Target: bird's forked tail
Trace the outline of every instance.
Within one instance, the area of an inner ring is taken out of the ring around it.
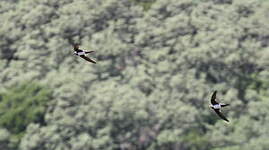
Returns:
[[[88,54],[96,51],[85,51],[86,54]]]

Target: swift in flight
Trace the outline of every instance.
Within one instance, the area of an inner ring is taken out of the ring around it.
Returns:
[[[79,49],[79,45],[77,44],[76,44],[72,47],[74,47],[74,54],[78,56],[79,56],[89,62],[96,64],[96,62],[88,57],[86,55],[95,51],[86,51]]]
[[[215,100],[217,100],[216,95],[217,95],[217,91],[214,91],[214,92],[211,98],[211,103],[210,107],[216,112],[219,117],[228,122],[230,121],[221,113],[221,108],[230,105],[228,104],[219,103]]]

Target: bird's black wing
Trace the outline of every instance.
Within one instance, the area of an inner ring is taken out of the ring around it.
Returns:
[[[79,45],[78,44],[74,44],[73,46],[74,52],[75,50],[78,54],[78,52],[83,52],[83,50],[79,49]]]
[[[219,117],[228,122],[230,121],[221,113],[219,109],[214,109],[214,110],[218,115]]]
[[[211,104],[214,105],[219,103],[217,102],[216,101],[216,97],[217,91],[214,91],[214,92],[211,98]]]
[[[96,63],[95,64],[97,63],[93,60],[83,55],[80,56],[80,57],[92,63]]]

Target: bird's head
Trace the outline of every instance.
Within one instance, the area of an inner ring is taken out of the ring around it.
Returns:
[[[77,43],[73,45],[74,49],[78,49],[79,47],[79,43],[78,45]]]

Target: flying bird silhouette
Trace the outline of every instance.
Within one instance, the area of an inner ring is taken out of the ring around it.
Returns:
[[[211,98],[211,103],[210,107],[216,112],[219,117],[228,122],[230,121],[221,113],[221,108],[230,105],[228,104],[219,103],[215,100],[217,100],[216,94],[217,96],[217,91],[214,91],[214,92]]]
[[[78,44],[74,44],[73,46],[74,50],[74,54],[81,57],[82,58],[89,62],[96,64],[96,62],[88,57],[86,55],[95,51],[86,51],[79,49],[79,45]]]

